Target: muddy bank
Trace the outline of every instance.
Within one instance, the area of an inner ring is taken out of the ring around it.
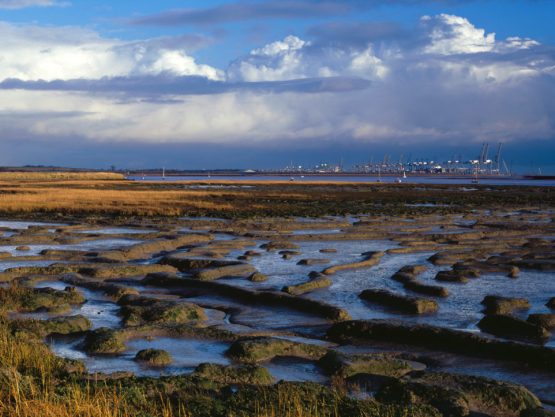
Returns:
[[[295,297],[284,293],[265,291],[255,291],[226,284],[207,281],[203,281],[180,278],[165,274],[150,274],[141,282],[145,285],[178,289],[189,289],[202,290],[209,293],[222,295],[228,297],[244,302],[258,304],[262,304],[285,307],[308,313],[331,320],[344,320],[349,318],[348,313],[342,309],[325,303],[313,300]]]
[[[330,329],[327,334],[332,341],[343,342],[362,340],[371,340],[392,342],[413,345],[471,356],[486,357],[495,360],[501,360],[521,362],[539,369],[555,371],[555,349],[514,342],[508,342],[485,338],[472,333],[464,332],[427,325],[408,325],[398,322],[376,321],[347,321],[335,324]]]

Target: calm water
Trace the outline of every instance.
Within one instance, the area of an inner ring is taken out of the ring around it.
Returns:
[[[70,244],[66,245],[62,244],[28,245],[28,250],[18,250],[19,245],[4,245],[0,246],[0,252],[9,252],[13,257],[22,256],[35,256],[40,254],[44,250],[89,251],[96,250],[101,251],[121,248],[134,245],[143,242],[139,240],[125,239],[101,239],[88,241],[75,244]]]

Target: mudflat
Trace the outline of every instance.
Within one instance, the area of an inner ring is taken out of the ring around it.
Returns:
[[[3,416],[24,409],[28,416],[76,407],[109,416],[131,415],[250,416],[286,415],[305,416],[548,416],[555,401],[555,339],[553,335],[555,283],[555,198],[550,187],[480,186],[385,184],[246,182],[131,182],[117,177],[89,178],[9,178],[0,175],[0,410]]]

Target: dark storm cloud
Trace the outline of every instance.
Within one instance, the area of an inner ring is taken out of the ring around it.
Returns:
[[[240,1],[206,8],[188,9],[176,9],[156,14],[148,15],[130,20],[130,24],[141,25],[164,26],[197,25],[210,25],[260,19],[299,19],[340,15],[355,11],[390,5],[413,6],[425,4],[443,4],[448,5],[472,1],[474,0],[340,0],[324,0],[272,1]]]
[[[314,26],[308,30],[308,35],[316,39],[318,43],[355,46],[361,46],[366,45],[370,42],[398,40],[406,38],[411,34],[397,23],[391,22],[371,22],[339,23],[335,22]]]
[[[75,91],[93,93],[123,93],[129,96],[152,97],[153,103],[157,96],[174,95],[206,95],[245,91],[264,93],[283,93],[287,92],[306,93],[345,92],[364,89],[369,87],[369,81],[353,77],[338,77],[316,78],[270,82],[227,82],[213,81],[203,77],[162,75],[155,76],[119,77],[90,80],[78,79],[74,80],[36,81],[24,81],[17,79],[9,79],[0,83],[1,90],[61,91]]]
[[[142,17],[132,20],[131,24],[142,25],[159,25],[163,26],[182,25],[207,25],[258,19],[288,19],[305,18],[317,16],[332,16],[349,12],[353,6],[347,2],[325,1],[321,2],[303,1],[270,1],[268,2],[239,2],[202,9],[179,9]]]

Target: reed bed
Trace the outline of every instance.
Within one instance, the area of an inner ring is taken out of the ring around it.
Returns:
[[[124,175],[113,172],[0,172],[0,181],[48,181],[71,180],[120,180],[124,179]]]
[[[223,202],[215,203],[210,200],[218,195],[209,195],[203,192],[183,191],[176,190],[172,191],[157,190],[147,191],[131,189],[126,190],[98,189],[81,188],[83,184],[67,185],[63,187],[21,187],[11,193],[2,193],[0,188],[0,212],[7,213],[18,213],[51,212],[69,214],[106,214],[154,216],[158,215],[175,216],[182,214],[190,210],[228,210],[232,208],[231,204]]]
[[[554,206],[555,196],[548,187],[479,186],[471,193],[456,185],[437,185],[431,186],[400,184],[259,181],[247,182],[214,181],[178,182],[144,182],[110,179],[59,179],[53,180],[43,177],[36,180],[6,180],[0,174],[0,215],[22,215],[34,217],[53,215],[59,217],[71,215],[76,216],[106,215],[127,217],[134,216],[168,216],[201,215],[229,217],[276,216],[315,216],[365,213],[370,214],[403,215],[460,213],[477,208]]]
[[[131,417],[137,415],[137,410],[120,391],[117,387],[95,386],[64,381],[63,377],[67,372],[67,363],[54,355],[42,341],[34,339],[28,335],[14,334],[4,313],[0,313],[0,416],[5,417]],[[166,400],[152,402],[152,410],[148,410],[148,415],[155,417],[186,417],[183,407],[177,414]]]

